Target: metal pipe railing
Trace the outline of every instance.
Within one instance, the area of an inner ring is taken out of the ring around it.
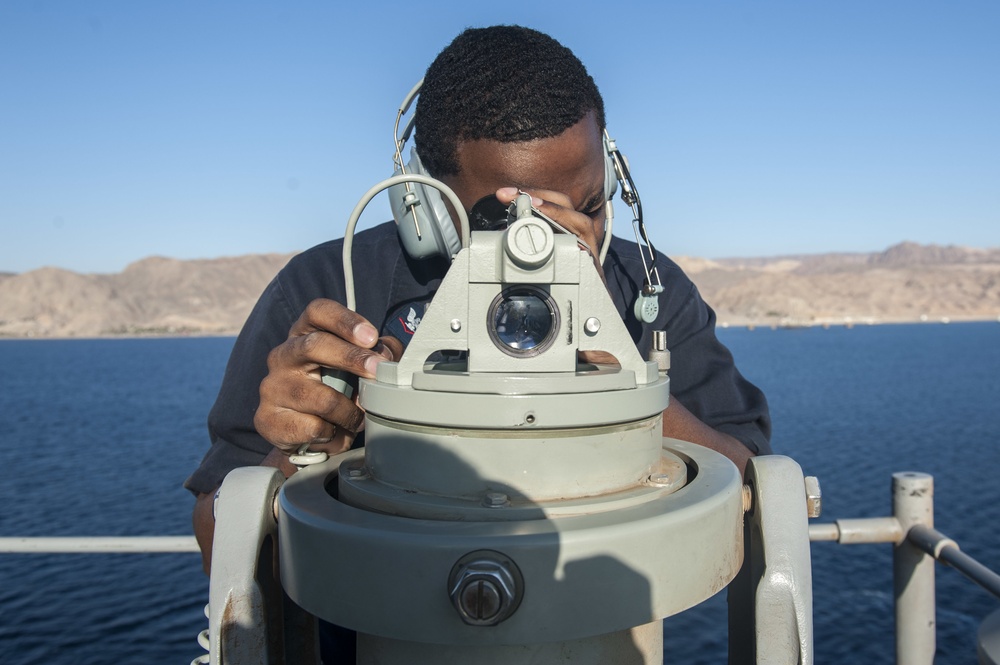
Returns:
[[[194,536],[113,536],[111,537],[10,537],[0,538],[0,553],[162,553],[201,552]]]
[[[1000,598],[1000,576],[959,549],[957,543],[933,528],[933,477],[927,474],[906,472],[892,475],[893,516],[856,519],[841,519],[833,523],[809,524],[809,537],[812,542],[832,541],[843,544],[890,543],[894,545],[893,561],[896,619],[896,663],[932,663],[936,648],[935,619],[935,590],[934,561],[938,560],[951,566],[987,591]]]
[[[961,551],[956,542],[932,528],[917,525],[911,528],[907,535],[907,539],[917,547],[934,558],[949,565],[987,591],[1000,599],[1000,575],[990,569],[967,554]]]
[[[951,567],[991,594],[1000,598],[1000,575],[961,550],[955,541],[933,528],[915,524],[904,536],[901,525],[895,517],[881,517],[877,518],[842,519],[832,523],[817,523],[808,525],[810,542],[835,542],[843,544],[901,543],[904,539],[935,559]]]
[[[874,518],[841,519],[833,523],[809,524],[809,537],[811,542],[831,541],[845,544],[900,543],[904,537],[904,533],[898,519],[894,517],[878,517]]]

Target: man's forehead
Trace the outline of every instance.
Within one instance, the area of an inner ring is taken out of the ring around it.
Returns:
[[[595,189],[603,191],[604,167],[604,150],[600,131],[592,113],[558,136],[519,142],[502,142],[491,140],[460,141],[456,149],[460,171],[452,180],[463,190],[487,190],[512,185],[524,189],[544,189],[562,192],[574,198],[590,199]],[[583,200],[573,202],[582,206]]]

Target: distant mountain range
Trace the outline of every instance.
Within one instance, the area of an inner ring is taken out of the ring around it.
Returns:
[[[716,309],[721,324],[793,326],[835,324],[967,320],[997,320],[1000,315],[1000,248],[980,249],[952,246],[925,245],[903,242],[878,253],[800,255],[768,258],[729,259],[713,261],[680,257],[677,261],[691,277],[707,301]]]
[[[674,256],[696,284],[704,297],[715,309],[721,325],[801,326],[910,321],[997,319],[1000,315],[1000,250],[902,243],[878,253],[828,254],[712,260]],[[204,260],[184,261],[160,257],[144,258],[116,274],[81,274],[56,268],[44,268],[21,274],[0,273],[0,337],[49,337],[151,335],[228,335],[237,333],[263,288],[293,254],[267,254]]]
[[[263,289],[292,255],[265,254],[204,260],[179,260],[160,257],[147,258],[129,265],[119,274],[82,274],[50,267],[0,278],[0,335],[11,337],[46,337],[178,334],[234,334],[238,332]]]

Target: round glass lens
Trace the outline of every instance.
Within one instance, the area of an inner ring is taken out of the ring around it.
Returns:
[[[496,344],[507,353],[518,356],[538,355],[551,344],[558,326],[558,317],[552,300],[545,292],[533,287],[520,286],[506,289],[494,301],[490,309],[490,334]]]

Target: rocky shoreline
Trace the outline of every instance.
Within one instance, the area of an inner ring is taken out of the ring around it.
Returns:
[[[710,260],[686,257],[674,257],[716,311],[719,327],[789,328],[869,325],[883,323],[935,323],[1000,320],[1000,250],[902,243],[877,253],[831,254]],[[0,274],[0,338],[111,338],[172,336],[234,336],[268,283],[293,254],[269,254],[187,261],[157,257],[137,261],[118,274],[81,274],[56,268],[44,268],[21,274]]]

